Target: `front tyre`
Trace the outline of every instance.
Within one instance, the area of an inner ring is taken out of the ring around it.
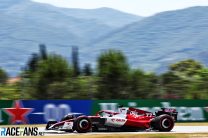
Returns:
[[[85,133],[90,131],[92,127],[92,125],[91,121],[88,117],[84,116],[81,116],[77,118],[74,122],[74,126],[73,126],[75,130],[79,133]]]
[[[154,129],[165,132],[170,131],[173,129],[174,125],[174,120],[170,115],[164,114],[162,115],[161,115],[155,118],[151,121],[151,125],[153,128]]]

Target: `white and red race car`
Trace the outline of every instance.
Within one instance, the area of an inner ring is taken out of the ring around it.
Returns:
[[[79,133],[106,131],[136,131],[145,130],[166,131],[170,131],[173,129],[175,121],[177,121],[177,113],[175,109],[171,109],[163,108],[160,110],[154,113],[134,108],[128,107],[130,108],[119,108],[119,111],[116,112],[106,111],[103,110],[98,112],[95,116],[87,116],[81,115],[77,117],[73,114],[69,114],[64,117],[60,122],[54,121],[49,121],[46,126],[46,130],[57,130],[69,132],[77,131]]]

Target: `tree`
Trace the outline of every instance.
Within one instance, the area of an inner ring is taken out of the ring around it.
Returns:
[[[161,75],[161,85],[165,91],[164,96],[164,98],[184,98],[184,96],[188,90],[189,88],[189,81],[184,79],[177,75],[176,75],[172,72],[167,72]]]
[[[138,98],[145,98],[149,92],[146,91],[147,83],[148,83],[146,79],[145,73],[141,70],[137,69],[138,70],[132,70],[130,74],[130,87],[129,98],[133,99]]]
[[[175,95],[179,96],[179,98],[191,98],[195,97],[196,98],[200,96],[198,96],[199,90],[198,85],[200,76],[199,75],[201,71],[204,67],[201,63],[191,59],[186,60],[180,61],[174,64],[170,65],[169,70],[168,72],[162,75],[163,81],[163,85],[165,88],[166,92],[170,94],[171,93]]]
[[[70,83],[71,84],[70,95],[68,95],[68,98],[73,99],[92,99],[94,98],[94,94],[96,90],[95,88],[96,84],[94,82],[93,84],[93,79],[95,79],[91,76],[78,76],[80,77],[73,78]]]
[[[68,65],[67,61],[60,56],[56,55],[49,55],[46,60],[40,60],[38,63],[37,71],[33,73],[31,78],[30,79],[29,84],[30,82],[31,86],[29,90],[30,93],[33,98],[41,99],[52,98],[52,99],[57,98],[62,98],[67,94],[68,88],[68,84],[66,84],[67,80],[72,76],[72,70],[70,66]]]
[[[91,67],[91,65],[90,64],[86,64],[84,65],[83,74],[86,76],[91,76],[93,73]]]
[[[48,56],[45,44],[40,44],[39,46],[40,50],[40,54],[39,52],[40,59],[46,60]]]
[[[189,77],[193,77],[194,75],[198,75],[199,71],[203,68],[203,65],[201,63],[191,59],[187,59],[189,60],[184,60],[171,65],[170,66],[170,71],[175,72],[173,73],[179,76],[189,78]]]
[[[130,89],[130,93],[128,93],[132,96],[128,98],[134,99],[143,98],[141,99],[152,98],[156,98],[160,96],[159,90],[158,87],[158,76],[157,76],[153,73],[146,73],[139,69],[134,69],[136,70],[132,70],[130,74],[130,81],[129,85]]]
[[[128,97],[128,79],[129,67],[127,63],[126,58],[120,51],[112,50],[108,50],[110,51],[103,52],[98,58],[97,68],[99,80],[98,83],[98,90],[97,97],[100,99],[111,99],[126,98],[127,95]]]
[[[33,72],[35,72],[37,68],[37,65],[40,60],[46,60],[48,56],[47,52],[46,47],[44,44],[40,44],[39,47],[39,53],[33,53],[31,57],[30,57],[26,67],[26,71]]]
[[[145,94],[144,98],[160,98],[161,96],[161,91],[160,91],[158,86],[159,84],[159,77],[154,73],[146,73],[145,76],[146,79],[145,79],[147,83],[146,85],[146,89],[144,90],[146,90],[146,94]]]
[[[78,51],[78,47],[74,46],[72,48],[72,62],[74,74],[74,77],[76,77],[80,75],[79,59],[78,57],[79,55]]]
[[[0,68],[0,84],[2,84],[6,83],[7,79],[8,79],[8,75],[7,74],[4,70]]]
[[[208,68],[204,68],[200,70],[198,76],[199,76],[195,82],[194,80],[193,88],[195,88],[193,92],[192,90],[192,93],[188,95],[188,98],[193,99],[207,99],[208,97]]]
[[[27,70],[31,72],[35,72],[37,69],[37,67],[39,60],[40,59],[38,54],[34,53],[33,53],[27,64],[26,70]]]

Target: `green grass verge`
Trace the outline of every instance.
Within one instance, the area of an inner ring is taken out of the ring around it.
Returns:
[[[208,122],[193,122],[189,123],[191,122],[183,123],[181,123],[179,122],[174,125],[179,126],[208,126]]]

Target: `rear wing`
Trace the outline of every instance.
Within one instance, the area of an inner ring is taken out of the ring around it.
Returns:
[[[162,109],[156,112],[155,113],[156,116],[159,116],[163,114],[167,114],[171,116],[171,118],[172,116],[175,122],[177,121],[177,117],[178,113],[176,110],[177,109],[169,108],[160,108]]]

